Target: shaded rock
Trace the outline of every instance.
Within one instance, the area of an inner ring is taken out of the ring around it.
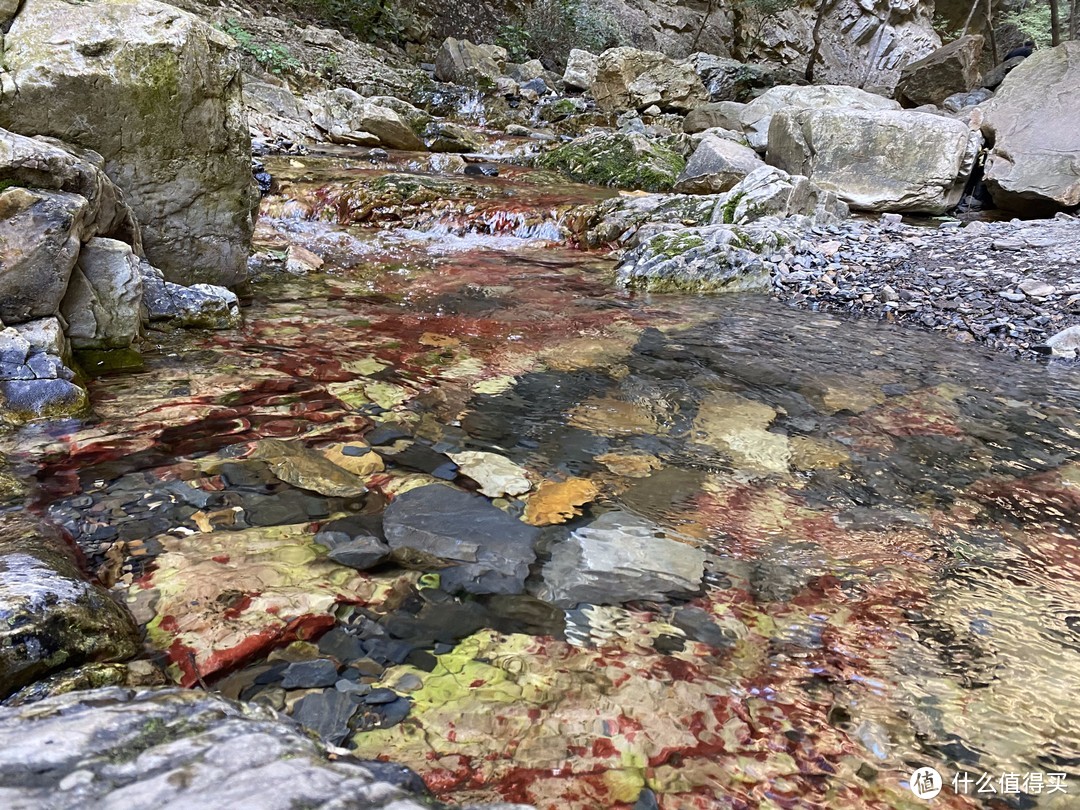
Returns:
[[[362,571],[370,569],[383,562],[388,558],[392,550],[387,544],[378,538],[370,535],[363,535],[331,545],[328,557],[335,562]],[[320,534],[315,538],[319,542],[327,543],[326,535]]]
[[[979,108],[983,114],[982,128],[988,142],[992,143],[985,162],[984,181],[995,203],[1002,208],[1032,214],[1044,214],[1055,209],[1080,205],[1080,166],[1076,160],[1080,150],[1080,133],[1076,112],[1080,103],[1080,41],[1071,41],[1050,49],[1040,50],[1025,59],[1000,86],[994,98]]]
[[[78,256],[88,208],[86,199],[74,193],[11,187],[0,193],[0,318],[4,324],[16,324],[57,314]]]
[[[131,616],[101,588],[86,581],[77,567],[65,543],[55,529],[26,517],[10,514],[0,516],[0,696],[5,696],[50,672],[91,662],[119,661],[134,656],[139,648],[138,634]]]
[[[979,78],[979,64],[984,42],[982,35],[967,34],[939,48],[929,55],[904,67],[896,88],[896,96],[904,106],[915,107],[925,104],[941,105],[947,97],[959,92],[967,92],[977,85]]]
[[[99,235],[123,240],[141,251],[139,230],[131,211],[123,201],[122,193],[106,175],[104,157],[90,150],[74,147],[46,137],[29,138],[0,129],[0,183],[33,189],[70,192],[84,198],[88,205],[85,220],[86,236]]]
[[[54,317],[0,330],[0,408],[4,421],[19,423],[40,417],[56,417],[80,413],[88,406],[87,394],[75,381],[75,374],[67,365],[70,353],[66,339],[60,331],[58,321]]]
[[[1018,56],[1005,60],[990,70],[982,76],[979,83],[980,87],[993,91],[997,89],[1011,72],[1025,60],[1026,56]]]
[[[598,57],[587,51],[575,48],[570,50],[563,76],[563,82],[568,89],[577,90],[587,90],[591,88],[596,79],[598,67]]]
[[[364,762],[340,755],[331,760],[324,749],[292,722],[263,707],[235,702],[200,692],[169,689],[134,691],[115,687],[54,697],[27,707],[0,709],[0,738],[2,742],[0,788],[11,806],[50,806],[63,810],[121,805],[139,810],[172,806],[255,806],[269,810],[288,810],[299,806],[415,810],[432,806],[421,781],[410,770],[384,762]],[[340,715],[356,705],[343,694]],[[318,717],[318,713],[307,707],[304,716]]]
[[[942,103],[942,107],[949,112],[956,112],[976,106],[986,101],[993,96],[993,91],[981,87],[967,92],[955,93],[945,98]]]
[[[765,165],[755,151],[741,144],[708,134],[694,151],[674,186],[674,191],[681,193],[704,194],[727,191],[751,172]]]
[[[702,105],[696,108],[687,115],[683,123],[684,132],[693,134],[716,128],[735,130],[741,133],[744,128],[740,116],[745,105],[732,101],[720,101]]]
[[[805,175],[822,188],[832,191],[853,208],[878,211],[912,211],[941,214],[958,203],[981,146],[981,136],[961,122],[931,114],[883,110],[830,109],[807,109],[779,112],[773,117],[769,132],[768,160],[792,174]]]
[[[492,45],[477,45],[472,42],[448,37],[441,45],[436,55],[435,66],[435,78],[441,81],[467,86],[486,87],[493,87],[497,79],[501,76],[508,57],[506,49]]]
[[[168,322],[172,325],[183,328],[228,329],[238,326],[241,321],[238,298],[229,290],[216,285],[198,284],[186,287],[165,280],[161,271],[144,261],[139,266],[144,292],[143,301],[149,323]]]
[[[539,158],[537,164],[542,168],[559,170],[576,181],[623,188],[656,191],[670,190],[686,164],[681,155],[664,145],[638,133],[597,133],[582,137],[554,149]]]
[[[300,661],[289,664],[282,673],[281,686],[286,689],[300,689],[319,688],[333,686],[338,679],[338,667],[334,662],[327,659],[315,659],[307,661]]]
[[[535,80],[543,77],[545,70],[543,65],[540,60],[535,59],[522,63],[506,63],[504,71],[507,76],[520,84],[525,85]]]
[[[101,154],[110,178],[121,188],[140,225],[146,256],[174,282],[232,284],[245,279],[257,190],[250,173],[250,139],[245,120],[238,58],[230,38],[192,15],[156,0],[97,0],[80,4],[59,0],[25,0],[4,38],[5,75],[0,124],[24,134],[53,136]],[[88,117],[88,110],[109,112]]]
[[[544,567],[540,597],[562,607],[572,607],[578,604],[617,604],[635,600],[664,600],[671,595],[697,592],[704,574],[705,552],[689,544],[689,540],[665,529],[656,523],[626,512],[615,511],[606,513],[585,527],[579,529],[552,550],[551,559]]]
[[[143,283],[138,260],[127,243],[95,236],[83,245],[61,306],[62,313],[68,324],[67,333],[75,349],[89,348],[112,349],[130,347],[141,331],[143,303]]]
[[[731,101],[745,103],[764,90],[781,85],[802,85],[808,83],[798,71],[786,66],[763,63],[750,64],[709,54],[698,53],[687,60],[694,68],[705,85],[710,102]]]
[[[474,593],[520,593],[530,565],[535,558],[534,546],[540,532],[492,506],[486,499],[442,485],[428,485],[403,493],[391,503],[384,514],[384,529],[388,543],[394,549],[411,549],[435,556],[453,564],[439,573],[445,590],[459,589]]]
[[[466,153],[479,151],[484,146],[484,140],[478,133],[467,127],[449,122],[438,122],[430,124],[425,133],[424,139],[428,149],[433,152],[440,153]]]

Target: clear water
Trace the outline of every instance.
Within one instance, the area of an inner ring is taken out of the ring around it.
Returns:
[[[348,580],[320,574],[318,597],[302,594],[317,556],[278,558],[266,551],[277,530],[199,532],[188,512],[161,511],[156,481],[179,481],[210,491],[221,487],[207,460],[242,456],[260,437],[298,439],[312,447],[359,438],[376,423],[402,425],[438,450],[485,450],[508,457],[539,479],[589,478],[600,493],[572,522],[543,530],[542,551],[606,512],[645,518],[706,554],[706,573],[698,595],[570,609],[555,626],[469,630],[430,672],[405,666],[386,673],[385,683],[412,671],[423,681],[408,719],[393,728],[358,733],[349,743],[363,756],[388,756],[416,769],[442,798],[454,801],[506,799],[544,807],[664,807],[901,808],[927,806],[909,791],[909,774],[920,765],[938,768],[946,782],[936,807],[1080,807],[1080,426],[1080,372],[1013,361],[921,332],[793,310],[762,297],[629,296],[612,287],[613,260],[553,241],[566,206],[602,197],[596,190],[531,182],[526,172],[487,183],[481,203],[448,204],[411,230],[366,228],[304,218],[278,200],[268,201],[259,236],[268,246],[304,245],[328,260],[323,273],[264,282],[254,290],[243,329],[235,333],[152,335],[144,371],[95,379],[93,419],[36,424],[2,439],[4,453],[35,482],[27,506],[106,527],[149,549],[119,572],[118,588],[152,629],[147,646],[170,656],[169,636],[188,632],[206,680],[261,660],[283,637],[234,653],[242,637],[221,631],[243,608],[228,578],[259,571],[260,584],[235,586],[249,600],[273,592],[324,631],[337,602],[391,613],[400,603],[372,583],[426,597],[416,572],[382,572]],[[271,166],[294,198],[372,170],[336,156]],[[223,600],[232,611],[163,614],[165,570],[205,567],[225,556],[233,573],[201,576],[189,602]],[[949,782],[959,773],[989,777],[998,793],[957,793]],[[368,485],[392,494],[413,474],[391,472]],[[300,543],[309,545],[320,517],[297,522]],[[1005,793],[1011,774],[1027,779],[1027,793]],[[100,564],[101,547],[82,538],[91,564]],[[214,644],[235,654],[214,659]],[[362,507],[334,501],[336,512]]]

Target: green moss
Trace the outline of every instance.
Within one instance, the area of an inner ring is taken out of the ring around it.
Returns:
[[[536,163],[540,168],[558,170],[577,181],[591,184],[656,192],[669,191],[685,166],[685,162],[681,155],[660,144],[649,143],[647,149],[639,151],[631,137],[619,132],[595,137],[591,137],[565,144],[540,157]]]
[[[722,214],[722,224],[732,224],[734,221],[735,212],[741,200],[746,196],[745,193],[740,191],[731,194],[727,200],[723,205],[721,210]]]
[[[653,238],[649,243],[650,249],[656,254],[662,255],[666,258],[674,258],[703,245],[704,241],[699,235],[692,233],[676,232],[674,233],[662,233]]]
[[[131,348],[124,349],[102,350],[93,349],[75,351],[75,361],[89,377],[96,377],[115,372],[139,370],[143,368],[143,358],[137,349]]]

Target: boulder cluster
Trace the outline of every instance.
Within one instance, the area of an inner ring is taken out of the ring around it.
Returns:
[[[236,58],[228,38],[192,15],[152,0],[102,0],[78,5],[54,0],[28,0],[8,13],[4,21],[4,66],[0,78],[0,222],[0,410],[8,422],[81,411],[87,403],[82,383],[85,373],[132,365],[144,328],[165,323],[221,329],[238,323],[238,298],[225,287],[245,279],[255,200]]]

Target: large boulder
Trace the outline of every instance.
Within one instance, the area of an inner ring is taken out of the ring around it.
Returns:
[[[711,223],[744,225],[766,217],[774,217],[786,220],[792,217],[806,217],[813,225],[831,225],[848,218],[849,208],[834,192],[820,187],[803,175],[792,175],[775,167],[765,165],[750,173],[730,190],[713,212]]]
[[[318,133],[312,124],[310,112],[285,84],[278,84],[246,77],[244,81],[243,96],[247,111],[249,127],[253,137],[263,138],[278,137],[297,143],[318,140]]]
[[[728,190],[753,171],[765,165],[756,152],[743,144],[713,135],[706,135],[692,154],[674,186],[674,191],[679,193],[702,194],[718,193]]]
[[[942,105],[945,99],[958,92],[966,92],[975,87],[980,78],[979,63],[983,47],[983,36],[968,34],[943,46],[924,58],[911,63],[903,69],[896,91],[896,96],[904,106],[915,107],[927,104]]]
[[[155,0],[24,0],[5,37],[0,125],[28,135],[49,135],[102,154],[108,175],[123,191],[140,224],[146,255],[173,280],[186,283],[205,281],[230,284],[244,280],[253,224],[252,214],[257,195],[250,173],[250,139],[244,114],[238,58],[231,39],[190,14]]]
[[[540,157],[536,163],[542,168],[559,170],[576,181],[628,189],[638,189],[648,191],[666,191],[671,189],[685,166],[682,156],[667,146],[638,133],[601,132],[579,138],[562,145]]]
[[[123,240],[139,251],[141,243],[138,226],[130,209],[124,202],[122,193],[105,173],[105,162],[101,155],[91,150],[78,148],[47,137],[29,138],[0,128],[0,187],[20,186],[30,189],[70,192],[84,198],[89,206],[84,224],[89,235],[99,235]]]
[[[932,114],[892,110],[804,109],[775,113],[770,126],[767,157],[769,162],[791,173],[806,176],[823,189],[834,191],[839,198],[855,209],[940,214],[957,205],[982,143],[980,135],[962,122]]]
[[[979,108],[983,112],[982,129],[991,146],[986,160],[984,180],[996,204],[1002,208],[1030,214],[1043,214],[1056,209],[1080,205],[1080,126],[1077,112],[1080,108],[1080,41],[1071,41],[1050,49],[1036,51],[1012,71],[1001,85],[994,98]]]
[[[644,110],[655,106],[666,112],[686,113],[707,101],[707,95],[700,79],[692,67],[684,64],[665,63],[644,72],[632,80],[627,87],[631,106],[637,110]]]
[[[60,309],[68,324],[67,335],[75,349],[116,349],[130,347],[139,335],[142,323],[143,287],[138,260],[127,243],[95,236],[83,245]]]
[[[499,46],[480,44],[448,37],[437,51],[435,63],[435,78],[440,81],[467,86],[486,88],[493,87],[502,73],[508,58],[507,51]]]
[[[8,514],[0,516],[0,696],[4,696],[55,670],[93,661],[118,661],[134,656],[140,647],[135,623],[128,612],[101,588],[86,581],[78,569],[66,544],[55,529],[25,516]]]
[[[600,110],[613,111],[632,109],[642,110],[655,105],[666,111],[687,112],[707,100],[705,88],[692,65],[683,63],[677,64],[664,54],[627,47],[618,47],[606,51],[597,59],[596,74],[591,90]]]
[[[336,88],[307,97],[306,101],[314,125],[326,134],[330,141],[363,145],[381,145],[388,148],[410,150],[424,150],[424,144],[407,120],[395,110],[390,107],[371,99],[366,99],[348,88]]]
[[[339,807],[354,810],[419,810],[444,806],[433,801],[419,777],[407,768],[385,762],[360,760],[337,753],[333,755],[295,723],[265,707],[236,702],[197,690],[166,688],[141,690],[112,687],[57,695],[30,705],[0,709],[0,794],[9,808],[49,807],[58,810],[115,807],[143,810],[163,808],[257,807],[266,810]],[[505,810],[523,806],[498,805]]]
[[[759,151],[766,151],[770,124],[774,114],[781,110],[806,109],[847,108],[858,110],[879,110],[898,109],[899,105],[896,101],[852,87],[827,85],[815,86],[799,86],[784,85],[770,88],[752,101],[741,105],[734,102],[722,102],[706,105],[688,116],[686,131],[693,132],[716,126],[740,130],[744,133],[750,146]]]

